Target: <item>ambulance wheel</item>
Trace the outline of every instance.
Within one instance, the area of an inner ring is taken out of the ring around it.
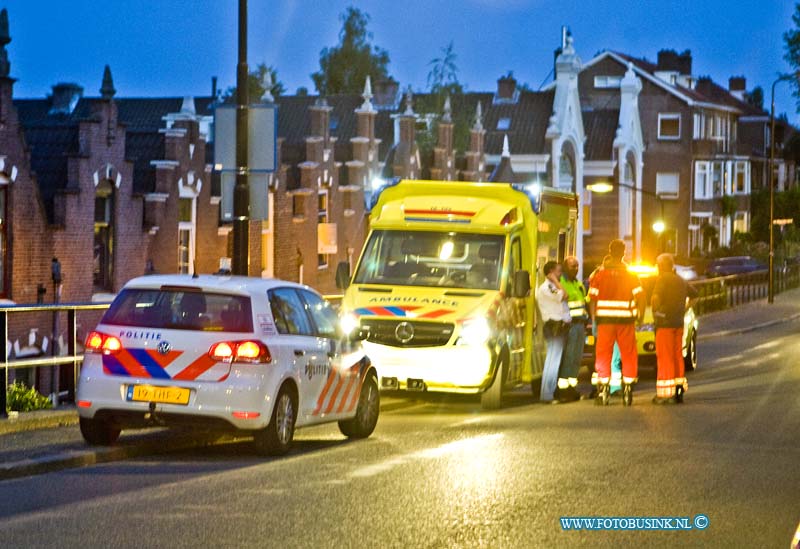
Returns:
[[[499,409],[502,404],[502,392],[504,379],[507,374],[507,359],[502,355],[500,355],[494,379],[492,383],[481,395],[481,407],[486,410],[495,409]]]
[[[81,417],[79,421],[80,431],[85,441],[90,445],[107,446],[114,444],[118,440],[121,430],[111,423],[104,420],[92,418],[85,418]]]
[[[275,456],[285,455],[290,450],[294,432],[296,417],[296,399],[293,392],[288,385],[284,385],[279,392],[273,409],[271,419],[268,425],[254,435],[254,443],[256,450],[260,455]]]
[[[380,398],[376,376],[373,374],[369,374],[363,384],[360,395],[355,416],[351,419],[337,422],[341,433],[349,438],[360,439],[369,437],[375,429],[378,420],[380,408]]]
[[[686,352],[686,356],[684,358],[685,371],[694,371],[697,366],[697,356],[696,333],[695,331],[692,331],[688,339],[688,343]]]

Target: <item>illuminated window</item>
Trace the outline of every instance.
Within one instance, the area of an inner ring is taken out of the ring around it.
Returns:
[[[508,130],[510,127],[511,118],[500,118],[497,123],[497,130]]]
[[[734,189],[734,194],[750,194],[750,177],[749,162],[735,162]]]
[[[329,223],[329,201],[328,190],[318,192],[318,224]],[[328,254],[318,254],[318,267],[324,267],[328,265]]]

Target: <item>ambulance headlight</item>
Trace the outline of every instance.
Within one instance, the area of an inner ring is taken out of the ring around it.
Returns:
[[[491,335],[491,330],[488,321],[484,318],[475,318],[465,322],[462,328],[458,344],[465,345],[480,345],[486,343],[489,339]]]
[[[340,320],[340,326],[342,330],[345,335],[349,335],[353,333],[359,326],[359,318],[355,314],[351,313],[345,313]]]

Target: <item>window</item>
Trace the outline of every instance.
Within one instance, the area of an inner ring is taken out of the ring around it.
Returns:
[[[146,289],[131,288],[122,291],[103,317],[102,322],[106,324],[148,328],[202,331],[253,332],[253,327],[250,297],[194,291]]]
[[[573,188],[574,174],[574,168],[572,158],[563,149],[560,158],[560,164],[557,188],[561,189],[572,190]]]
[[[733,192],[736,194],[750,194],[750,167],[749,162],[735,162],[734,185]]]
[[[697,140],[704,138],[704,128],[705,118],[703,113],[693,113],[693,139]]]
[[[656,175],[656,193],[663,197],[677,198],[679,194],[679,173],[675,172],[668,173],[658,172]]]
[[[300,299],[296,291],[292,288],[279,288],[268,292],[271,309],[277,329],[280,334],[291,335],[314,335],[304,303]]]
[[[622,77],[620,76],[599,75],[594,77],[594,88],[619,88],[621,81]]]
[[[497,123],[497,130],[508,130],[510,127],[511,118],[500,118]]]
[[[680,114],[658,114],[658,138],[664,140],[676,140],[680,139]]]
[[[592,209],[592,192],[588,190],[584,190],[583,195],[582,211],[583,217],[583,233],[586,235],[590,235],[592,232],[592,215],[591,217]]]
[[[187,274],[194,271],[193,267],[195,252],[195,199],[191,198],[180,198],[178,204],[179,208],[178,215],[178,273],[183,274]]]
[[[305,211],[304,196],[300,194],[294,194],[292,197],[292,213],[293,217],[297,218],[301,218],[305,217]]]
[[[712,198],[710,171],[710,163],[706,161],[699,161],[695,163],[695,180],[694,195],[695,199],[703,200]]]
[[[327,190],[318,192],[318,224],[328,223],[329,219],[329,204],[328,200],[329,196]],[[318,254],[318,267],[326,267],[328,264],[328,254]]]
[[[317,329],[317,333],[320,337],[335,338],[339,337],[339,321],[337,313],[331,308],[330,304],[318,295],[312,292],[305,290],[299,290],[304,301]]]
[[[113,217],[114,205],[114,185],[108,180],[103,180],[96,186],[94,225],[93,281],[95,289],[103,291],[113,291],[112,275],[113,257],[113,235],[114,221]]]
[[[723,181],[723,162],[713,162],[712,167],[711,180],[713,197],[719,197],[723,196],[724,192]]]
[[[747,233],[749,230],[748,215],[748,211],[737,211],[734,216],[734,222],[733,227],[734,233]]]

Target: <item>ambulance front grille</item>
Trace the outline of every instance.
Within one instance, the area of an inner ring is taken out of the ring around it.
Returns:
[[[409,348],[410,347],[429,347],[446,345],[451,338],[454,328],[453,323],[421,322],[422,321],[362,319],[361,328],[368,332],[367,341],[388,346]]]

